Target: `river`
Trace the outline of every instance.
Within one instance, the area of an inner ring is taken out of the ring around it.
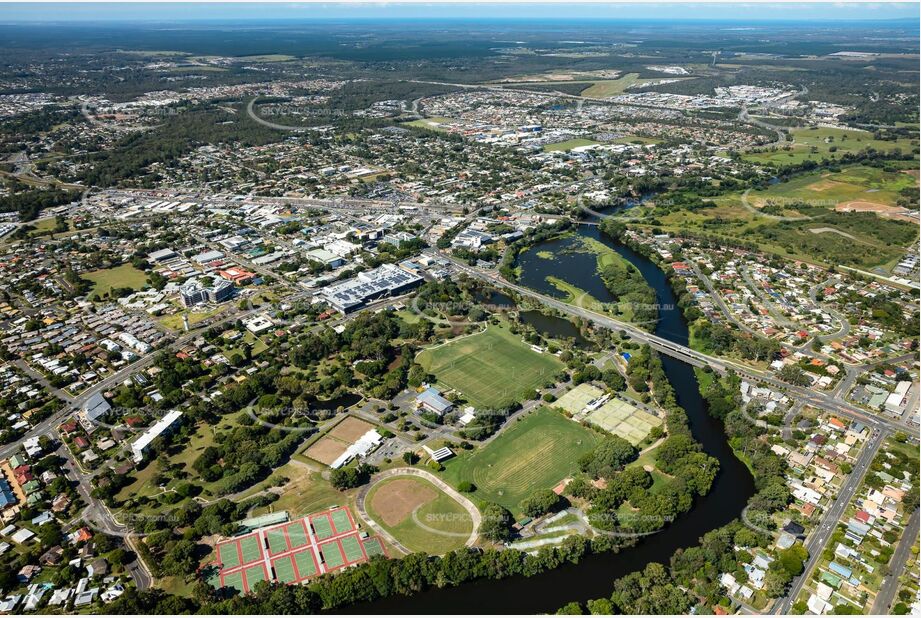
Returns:
[[[720,471],[708,495],[697,500],[693,508],[659,533],[644,538],[635,546],[621,551],[590,555],[576,565],[567,565],[529,578],[515,577],[499,580],[480,580],[449,588],[431,589],[409,597],[397,596],[337,610],[341,612],[379,614],[525,614],[552,613],[570,601],[582,601],[609,596],[613,590],[613,581],[652,562],[667,564],[676,550],[695,545],[703,534],[728,523],[739,516],[755,490],[752,475],[734,455],[727,443],[722,423],[708,415],[691,365],[662,355],[663,367],[681,405],[687,412],[692,433],[707,453],[720,461]],[[578,238],[545,241],[520,255],[523,284],[548,294],[562,296],[558,290],[544,280],[548,274],[563,279],[606,302],[611,299],[595,270],[595,254],[564,251],[570,243],[578,243]],[[655,334],[684,345],[688,343],[688,327],[663,272],[647,258],[607,238],[595,226],[580,226],[579,233],[605,243],[638,268],[655,292],[660,309]],[[560,252],[554,261],[539,257],[538,251]]]

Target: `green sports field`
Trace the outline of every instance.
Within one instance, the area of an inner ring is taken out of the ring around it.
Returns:
[[[275,529],[269,531],[266,535],[268,540],[270,552],[272,554],[282,553],[288,549],[284,531],[281,529]]]
[[[130,264],[124,264],[114,268],[92,271],[81,274],[82,278],[90,281],[94,284],[91,293],[101,297],[105,296],[114,288],[131,288],[139,291],[146,284],[147,275]]]
[[[334,540],[320,545],[320,550],[323,556],[328,571],[329,570],[337,568],[343,565],[346,561],[338,542]]]
[[[272,564],[275,574],[277,580],[283,583],[291,583],[298,580],[294,567],[292,557],[289,555],[272,561]]]
[[[506,506],[514,513],[518,513],[521,500],[539,489],[551,489],[563,479],[578,471],[578,458],[593,448],[600,441],[600,434],[564,417],[561,413],[547,408],[540,408],[512,425],[482,449],[462,453],[453,460],[446,462],[445,479],[455,484],[465,481],[474,482],[476,489],[472,497]]]
[[[310,522],[313,527],[314,533],[318,540],[324,540],[334,535],[331,521],[328,515],[323,514],[309,518]]]
[[[553,382],[553,376],[563,368],[563,363],[550,354],[535,352],[517,336],[502,326],[490,326],[483,332],[457,339],[440,346],[423,350],[416,359],[427,371],[434,374],[442,386],[460,391],[469,403],[479,408],[500,408],[521,400],[528,393]]]

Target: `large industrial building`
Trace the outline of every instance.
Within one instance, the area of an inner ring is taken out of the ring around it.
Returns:
[[[384,264],[372,270],[360,273],[354,277],[341,283],[330,286],[322,290],[319,295],[326,300],[337,310],[345,314],[361,309],[369,302],[389,296],[395,296],[415,288],[424,281],[421,277],[392,264]]]

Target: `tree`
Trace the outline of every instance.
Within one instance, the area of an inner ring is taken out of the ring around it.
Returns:
[[[513,518],[510,512],[502,506],[492,503],[487,503],[481,511],[482,519],[480,527],[480,532],[486,539],[496,542],[505,542],[512,538],[512,532],[511,527],[513,523]]]
[[[584,612],[581,606],[578,602],[570,602],[562,607],[557,611],[557,615],[583,615]]]
[[[610,478],[627,463],[636,459],[638,452],[636,448],[626,440],[618,436],[611,436],[606,438],[590,452],[582,456],[579,461],[580,469],[584,472],[594,477]]]
[[[366,483],[370,480],[370,476],[378,470],[373,466],[363,463],[353,467],[345,467],[333,470],[330,476],[330,482],[336,489],[343,490],[360,486]]]
[[[553,511],[557,509],[561,503],[561,497],[548,488],[543,490],[539,490],[523,500],[521,504],[522,511],[529,517],[536,517]]]

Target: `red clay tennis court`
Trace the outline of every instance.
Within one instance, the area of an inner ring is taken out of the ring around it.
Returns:
[[[216,550],[220,587],[233,587],[240,592],[247,593],[260,581],[275,581],[288,584],[301,583],[321,574],[331,572],[367,561],[371,556],[386,555],[381,541],[360,531],[348,508],[337,507],[320,513],[315,513],[294,521],[260,528],[250,533],[217,543]]]

